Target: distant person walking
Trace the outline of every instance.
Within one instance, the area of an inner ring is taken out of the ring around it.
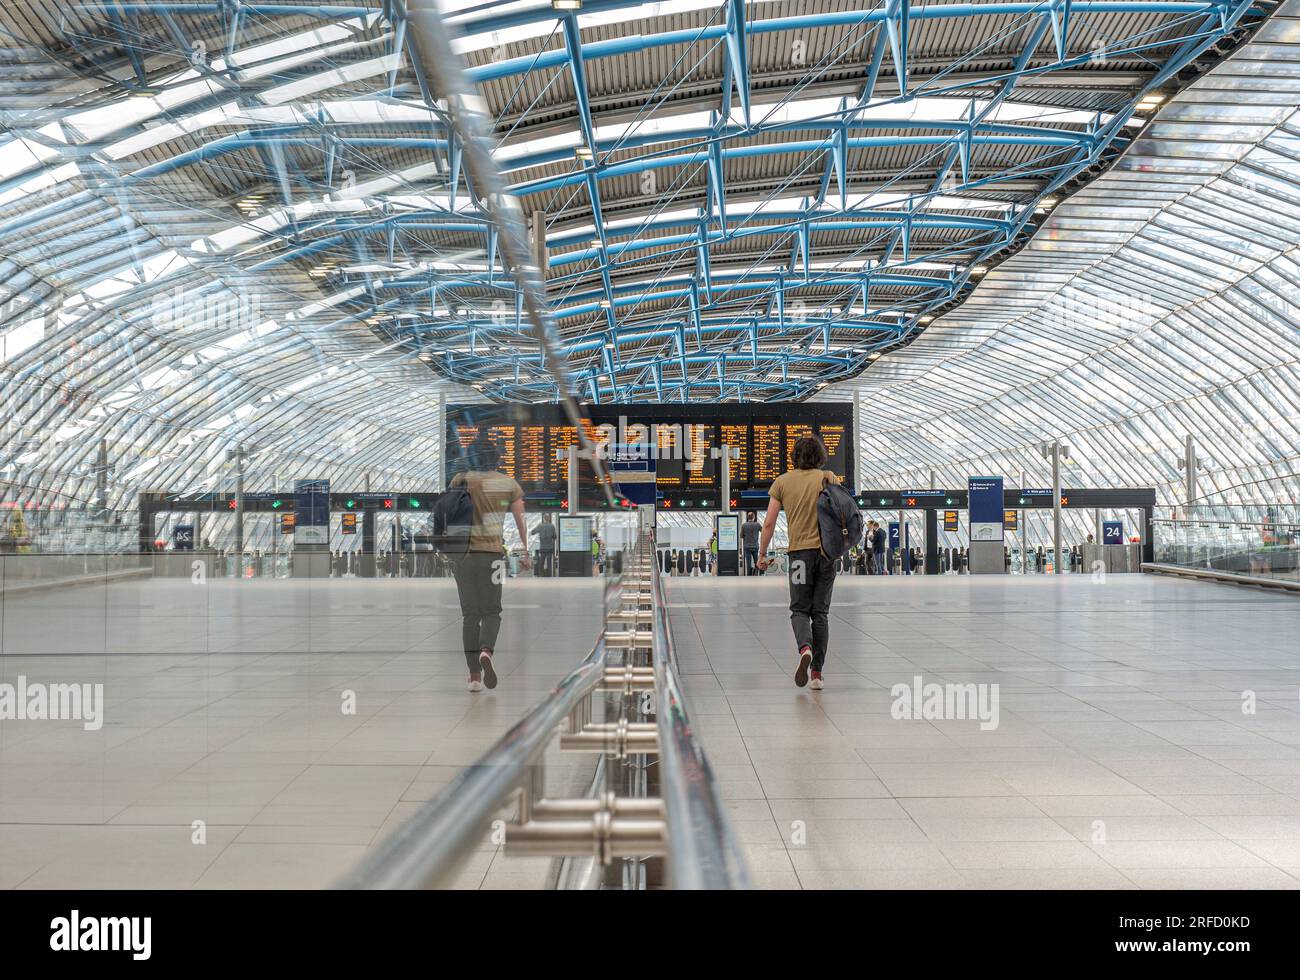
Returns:
[[[757,520],[755,512],[749,511],[746,520],[742,525],[741,530],[742,547],[744,555],[744,572],[746,576],[755,574],[759,550],[759,543],[762,526]]]
[[[552,577],[555,573],[555,560],[557,536],[557,531],[550,514],[543,514],[541,521],[536,530],[539,554],[539,563],[538,574],[543,577]]]
[[[470,469],[455,476],[449,486],[466,489],[473,504],[474,516],[467,553],[455,561],[454,572],[462,615],[462,643],[469,671],[468,690],[473,693],[496,688],[498,681],[493,658],[501,622],[503,582],[506,576],[503,537],[505,512],[512,514],[523,547],[522,570],[526,571],[532,566],[528,556],[526,524],[522,489],[512,478],[498,471],[501,456],[497,447],[487,436],[480,436],[469,448]]]
[[[791,621],[798,652],[794,678],[797,687],[808,686],[811,668],[811,689],[820,690],[824,688],[823,673],[829,639],[829,610],[835,577],[835,565],[822,550],[817,501],[824,485],[839,481],[834,472],[823,469],[829,456],[821,440],[811,435],[797,439],[791,454],[792,469],[780,475],[769,489],[770,501],[761,533],[757,567],[764,571],[770,563],[767,554],[780,512],[784,509],[787,518],[789,582]]]

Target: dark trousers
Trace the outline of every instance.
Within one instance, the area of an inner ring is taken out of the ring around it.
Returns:
[[[555,554],[554,550],[547,550],[543,549],[539,554],[539,565],[537,574],[543,577],[553,577],[555,573]]]
[[[811,670],[821,671],[825,661],[829,639],[828,615],[836,573],[835,564],[817,549],[789,551],[789,582],[791,621],[796,643],[799,648],[809,646],[812,650]]]
[[[757,571],[756,565],[758,554],[757,549],[752,549],[746,548],[744,551],[744,561],[745,575],[755,575]]]
[[[873,551],[874,574],[881,575],[887,574],[887,563],[885,551]]]
[[[502,583],[505,576],[505,559],[501,553],[470,552],[456,561],[454,572],[462,615],[462,641],[467,665],[471,673],[480,673],[479,652],[484,649],[491,651],[495,646],[501,623],[502,601]]]

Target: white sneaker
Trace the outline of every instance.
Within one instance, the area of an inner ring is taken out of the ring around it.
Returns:
[[[818,677],[813,677],[809,684],[810,690],[821,690],[825,687],[822,678]]]
[[[483,685],[481,681],[476,679],[471,678],[468,683],[468,691],[471,693],[479,693],[483,691]]]

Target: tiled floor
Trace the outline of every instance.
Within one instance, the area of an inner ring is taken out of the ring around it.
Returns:
[[[755,881],[768,887],[1297,887],[1300,879],[1300,603],[1286,596],[1150,577],[1113,576],[1100,585],[1085,577],[883,579],[844,577],[836,585],[827,691],[794,688],[784,580],[672,579],[669,588],[677,649],[689,677],[690,707],[748,850]],[[589,649],[598,621],[595,581],[510,581],[501,643],[502,687],[490,695],[466,695],[454,591],[450,581],[219,582],[196,588],[186,580],[142,582],[8,599],[0,607],[0,680],[104,682],[107,722],[94,734],[75,723],[0,721],[0,887],[315,887],[327,885],[504,731]],[[924,682],[998,684],[1000,725],[982,732],[977,721],[893,719],[891,686]],[[550,862],[507,859],[487,841],[470,858],[458,883],[465,887],[539,887]],[[578,793],[590,772],[588,760],[555,759],[551,784]],[[345,691],[356,692],[356,714],[341,711]],[[1247,690],[1256,698],[1256,714],[1241,712]],[[194,843],[196,819],[205,824],[206,843]]]
[[[676,647],[688,676],[688,704],[747,847],[754,881],[767,887],[990,888],[1300,888],[1300,600],[1266,592],[1147,576],[1115,575],[1098,584],[1087,576],[887,578],[843,577],[836,584],[826,691],[797,690],[784,579],[672,579],[669,589]],[[894,720],[892,686],[922,683],[998,684],[1000,725],[983,732],[977,720]],[[1242,713],[1253,691],[1255,714]]]
[[[322,887],[331,883],[381,837],[480,753],[589,651],[599,623],[599,584],[594,580],[512,580],[506,586],[504,623],[497,656],[502,686],[490,694],[468,695],[454,585],[449,580],[393,581],[370,580],[214,582],[196,587],[188,579],[144,581],[7,598],[0,607],[0,681],[104,683],[105,724],[95,733],[75,722],[0,721],[0,887]],[[468,862],[458,883],[465,887],[535,887],[544,880],[549,861],[507,859],[487,841]],[[548,780],[565,792],[580,792],[591,776],[591,759],[555,759]],[[343,696],[355,691],[356,714],[343,713]],[[207,843],[195,843],[194,821],[203,821]]]

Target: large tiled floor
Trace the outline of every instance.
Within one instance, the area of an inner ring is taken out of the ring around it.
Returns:
[[[836,585],[826,691],[816,693],[792,686],[793,654],[783,579],[672,579],[670,590],[676,647],[688,674],[689,704],[748,851],[755,882],[769,887],[1140,887],[1300,887],[1300,600],[1266,592],[1147,576],[1006,577],[934,578],[842,577]],[[1000,726],[983,732],[976,721],[894,720],[890,688],[920,676],[924,682],[999,684]],[[1256,714],[1242,714],[1247,691],[1257,698]]]
[[[104,683],[107,720],[99,732],[86,732],[78,722],[0,721],[0,887],[322,887],[330,884],[391,828],[482,752],[590,650],[600,620],[598,581],[513,579],[506,585],[504,625],[497,649],[501,686],[492,694],[468,695],[454,585],[449,580],[389,581],[368,580],[215,582],[196,587],[186,579],[144,581],[7,598],[0,610],[0,681]],[[467,862],[458,884],[465,887],[537,886],[544,881],[549,861],[509,859],[487,841]],[[554,760],[549,780],[565,792],[580,791],[591,777],[590,758]],[[355,691],[356,714],[344,714],[342,698]],[[206,843],[194,843],[194,820],[206,825]]]
[[[688,675],[690,707],[745,841],[756,883],[772,887],[1296,887],[1300,882],[1300,603],[1293,598],[1208,584],[1136,576],[1016,578],[842,578],[837,585],[827,691],[794,688],[784,579],[671,579],[669,589],[677,648]],[[325,887],[494,740],[588,651],[598,623],[598,582],[522,580],[508,583],[500,656],[503,686],[489,696],[465,694],[454,588],[448,581],[135,582],[7,599],[0,608],[0,679],[105,683],[108,718],[98,734],[71,722],[0,722],[0,887]],[[1000,727],[980,732],[977,721],[893,720],[890,687],[922,681],[998,684]],[[465,887],[539,887],[550,862],[508,860],[487,841],[470,859],[458,883]],[[579,793],[591,771],[588,758],[553,759],[552,786]],[[356,692],[356,715],[341,710],[345,691]],[[192,843],[196,819],[206,824],[206,844]],[[1247,690],[1258,700],[1254,716],[1241,713]]]

